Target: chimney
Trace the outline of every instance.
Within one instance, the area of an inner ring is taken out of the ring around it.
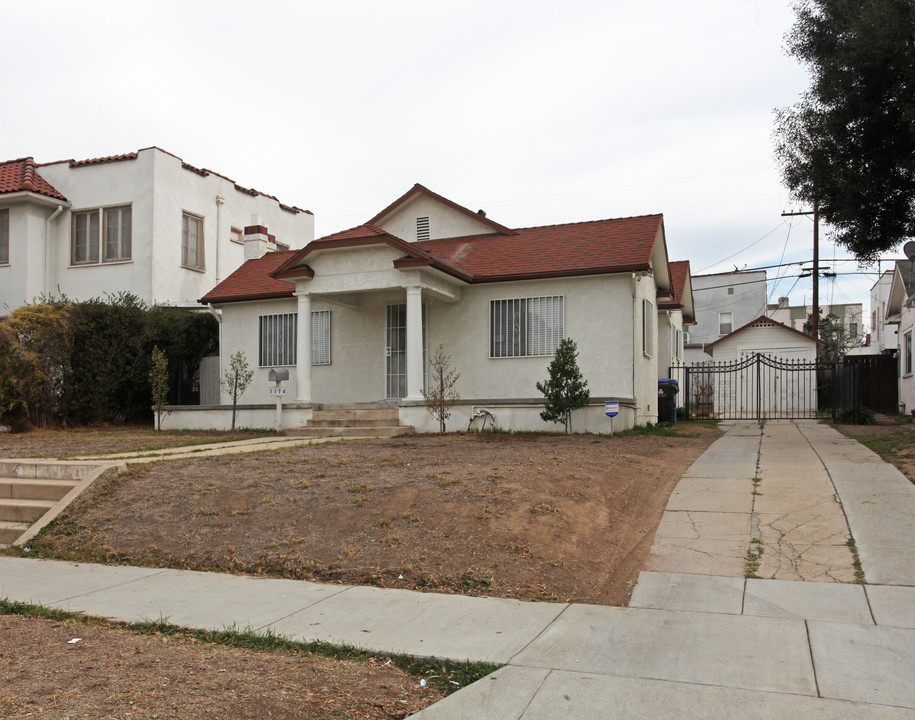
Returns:
[[[251,216],[251,224],[244,228],[244,260],[258,259],[262,257],[267,253],[276,249],[273,239],[269,234],[266,226],[264,226],[260,215],[255,214]]]
[[[785,296],[781,297],[779,297],[778,302],[778,306],[780,309],[783,308],[788,308],[789,298]]]

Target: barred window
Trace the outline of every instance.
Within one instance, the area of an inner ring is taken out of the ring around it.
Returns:
[[[297,313],[280,314],[259,316],[259,367],[271,367],[296,364],[296,321]]]
[[[296,346],[297,338],[297,313],[259,316],[259,367],[273,367],[296,364],[297,360]],[[311,355],[312,365],[331,365],[331,310],[311,312],[312,330],[312,350]]]
[[[560,296],[496,300],[491,300],[491,349],[490,354],[491,358],[534,356],[546,356],[554,354],[564,334],[564,298]]]
[[[331,310],[312,311],[312,365],[327,365],[331,364]]]

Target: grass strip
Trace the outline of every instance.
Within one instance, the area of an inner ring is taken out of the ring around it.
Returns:
[[[380,655],[351,645],[335,645],[330,643],[297,641],[269,630],[257,632],[249,628],[241,630],[234,626],[219,630],[195,629],[172,624],[165,618],[132,622],[112,621],[29,603],[0,598],[0,614],[25,616],[97,626],[123,628],[141,634],[193,639],[202,642],[258,652],[294,654],[302,653],[324,658],[367,663]],[[448,694],[452,693],[492,673],[501,666],[482,662],[461,662],[415,657],[407,655],[384,653],[384,657],[390,659],[393,665]]]

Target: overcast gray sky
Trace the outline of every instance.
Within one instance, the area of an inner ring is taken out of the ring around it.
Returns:
[[[417,182],[503,224],[518,227],[663,212],[671,259],[689,259],[695,274],[811,258],[812,224],[808,218],[783,219],[780,212],[795,209],[781,184],[773,155],[773,108],[794,104],[808,85],[807,72],[783,52],[784,36],[795,19],[789,0],[569,0],[565,2],[466,0],[458,4],[393,0],[320,2],[73,1],[4,2],[5,79],[0,101],[0,158],[34,157],[38,162],[119,154],[154,145],[315,213],[317,236],[362,223]],[[823,302],[864,301],[876,275],[846,275],[822,285]],[[810,281],[795,282],[798,268],[789,268],[793,276],[769,285],[772,296],[791,293],[792,303],[810,302]],[[823,240],[820,252],[825,261],[849,255]],[[840,263],[835,268],[853,273],[855,263]]]

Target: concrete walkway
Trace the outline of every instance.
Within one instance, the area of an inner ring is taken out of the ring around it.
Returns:
[[[642,573],[629,608],[521,602],[157,569],[87,565],[0,557],[0,596],[125,620],[165,618],[176,624],[219,629],[231,625],[271,630],[299,639],[350,643],[378,651],[495,662],[506,667],[414,716],[426,720],[473,718],[775,718],[915,718],[915,527],[915,486],[859,444],[815,423],[768,422],[762,430],[755,424],[735,424],[695,462],[673,493],[654,546],[649,571]],[[777,576],[786,570],[814,581],[745,578],[748,551],[757,546],[791,560],[756,569]],[[851,555],[845,540],[851,527],[869,585],[839,582]],[[820,500],[832,484],[832,506]],[[836,526],[836,512],[848,521]]]

